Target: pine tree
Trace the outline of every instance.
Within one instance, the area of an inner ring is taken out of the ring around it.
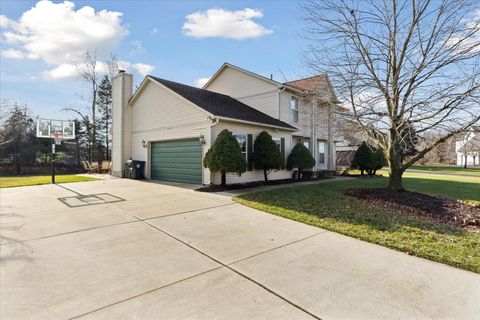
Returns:
[[[104,137],[103,137],[105,145],[105,159],[110,161],[110,143],[109,132],[111,125],[111,118],[112,96],[111,98],[112,86],[111,81],[108,75],[105,75],[99,85],[97,93],[97,103],[99,111],[101,115],[99,127],[104,130]]]
[[[308,148],[307,148],[301,143],[297,143],[292,150],[287,159],[287,169],[291,170],[294,168],[298,168],[298,178],[300,178],[302,171],[306,169],[312,168],[315,164],[315,160],[312,155]]]
[[[387,165],[386,158],[384,152],[381,148],[377,148],[372,154],[373,158],[373,167],[370,172],[369,174],[371,175],[375,175],[377,170],[381,169],[382,168]]]
[[[5,121],[0,131],[0,157],[12,163],[15,168],[16,174],[20,174],[22,165],[29,164],[34,164],[36,160],[36,151],[37,147],[35,129],[35,122],[29,115],[25,106],[22,107],[15,103],[8,113]]]
[[[262,131],[255,140],[254,145],[254,151],[253,158],[256,169],[262,169],[264,172],[264,177],[265,181],[268,181],[268,174],[274,169],[279,169],[281,165],[282,160],[281,159],[282,155],[277,145],[268,132]]]
[[[355,153],[351,166],[353,169],[357,169],[361,171],[361,175],[364,175],[364,172],[367,171],[372,170],[373,167],[375,167],[374,159],[372,150],[370,146],[368,146],[366,142],[362,142],[362,144],[360,145]]]
[[[226,172],[233,172],[239,174],[246,172],[246,160],[236,139],[231,132],[225,129],[219,133],[214,143],[207,152],[204,158],[204,167],[209,169],[213,172],[221,172],[221,185],[226,186]]]

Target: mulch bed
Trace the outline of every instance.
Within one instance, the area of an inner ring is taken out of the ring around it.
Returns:
[[[230,184],[225,185],[227,186],[215,185],[210,185],[202,187],[195,189],[195,191],[206,192],[219,192],[233,190],[265,186],[287,184],[302,182],[326,179],[332,178],[325,176],[323,177],[312,178],[304,179],[286,179],[270,180],[266,182],[264,181],[257,181],[244,183]]]
[[[480,232],[480,206],[475,206],[449,199],[431,196],[420,193],[406,191],[396,192],[386,188],[357,188],[345,190],[344,194],[355,197],[367,203],[386,210],[390,212],[399,213],[410,216],[419,217],[431,221],[444,223],[467,229],[474,229]]]

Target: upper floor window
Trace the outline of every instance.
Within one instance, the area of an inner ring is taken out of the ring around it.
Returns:
[[[294,123],[298,123],[298,101],[297,97],[293,96],[292,96],[290,101],[290,105],[291,121]]]
[[[233,135],[236,139],[241,149],[242,154],[244,154],[246,161],[247,159],[247,141],[246,134],[244,133],[234,133]]]
[[[324,142],[318,142],[318,164],[320,165],[325,164],[325,151],[326,143]]]

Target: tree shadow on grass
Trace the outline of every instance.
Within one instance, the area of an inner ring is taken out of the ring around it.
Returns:
[[[480,177],[477,179],[468,179],[468,181],[463,181],[441,180],[424,178],[408,177],[409,176],[403,178],[404,185],[407,190],[417,192],[458,200],[480,203]],[[472,181],[474,180],[478,180],[478,182]]]

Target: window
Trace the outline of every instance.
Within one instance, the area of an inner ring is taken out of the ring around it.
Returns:
[[[238,134],[233,134],[240,146],[241,150],[244,155],[246,160],[247,160],[247,143],[246,134],[242,133],[236,133]]]
[[[297,97],[293,96],[292,95],[290,102],[291,121],[294,123],[298,123],[298,101]]]
[[[318,165],[325,164],[325,149],[326,143],[324,142],[318,142]]]
[[[309,141],[303,141],[303,145],[308,149],[310,150],[310,148]]]
[[[279,138],[272,138],[275,143],[276,143],[279,150],[281,151],[281,139]]]

